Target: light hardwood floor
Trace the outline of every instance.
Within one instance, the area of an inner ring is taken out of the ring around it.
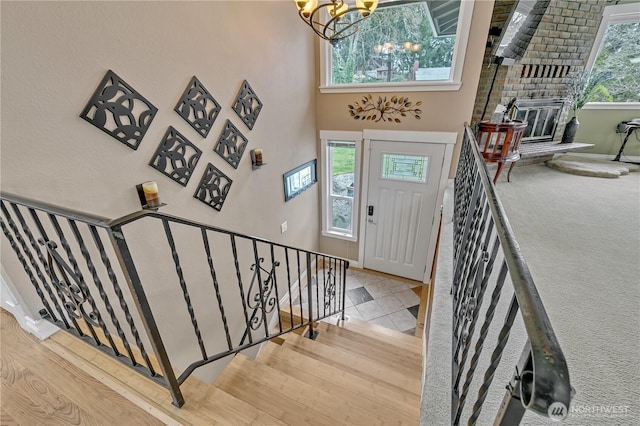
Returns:
[[[11,314],[0,308],[0,374],[1,378],[0,397],[0,425],[163,425],[160,421],[47,348],[35,337],[22,330]]]

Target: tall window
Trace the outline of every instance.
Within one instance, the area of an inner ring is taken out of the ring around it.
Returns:
[[[321,159],[322,165],[322,176],[323,198],[322,206],[323,226],[323,235],[354,241],[357,241],[357,232],[360,158],[361,132],[341,132],[321,131],[322,149]]]
[[[589,100],[596,102],[614,102],[619,103],[640,102],[640,4],[636,3],[615,5],[605,7],[600,27],[595,39],[593,49],[586,68],[591,70],[591,78],[596,80],[599,84]]]
[[[393,1],[381,2],[375,12],[367,19],[359,23],[357,33],[340,41],[332,48],[328,42],[321,45],[321,60],[323,68],[321,91],[367,91],[373,88],[377,91],[401,90],[444,90],[443,85],[453,85],[448,90],[458,89],[468,32],[467,22],[461,20],[471,16],[474,1],[453,0],[446,2],[427,0],[423,1]]]

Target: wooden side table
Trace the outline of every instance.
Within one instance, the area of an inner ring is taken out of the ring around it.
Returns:
[[[517,120],[507,122],[499,123],[492,123],[488,121],[481,121],[479,124],[477,140],[481,152],[485,162],[498,162],[498,167],[493,182],[495,186],[506,162],[512,163],[520,159],[520,146],[524,131],[528,125],[527,121]]]

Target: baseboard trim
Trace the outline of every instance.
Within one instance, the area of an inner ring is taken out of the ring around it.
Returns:
[[[59,328],[47,321],[41,319],[37,320],[29,316],[20,304],[2,275],[0,275],[0,306],[13,315],[20,326],[26,331],[34,335],[41,340],[45,340],[54,333],[59,330]]]

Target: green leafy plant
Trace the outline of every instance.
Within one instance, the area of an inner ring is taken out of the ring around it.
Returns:
[[[601,84],[607,75],[591,76],[588,71],[582,71],[572,78],[568,86],[567,93],[567,97],[569,101],[573,116],[577,117],[579,112],[587,102],[602,101],[611,101],[611,97],[606,88]]]
[[[373,101],[372,94],[365,95],[361,102],[354,102],[353,105],[348,105],[350,114],[354,119],[391,122],[401,123],[400,117],[412,116],[417,119],[421,118],[422,111],[418,108],[423,103],[419,101],[414,104],[407,98],[394,96],[389,99],[386,97],[379,97],[377,101]]]

